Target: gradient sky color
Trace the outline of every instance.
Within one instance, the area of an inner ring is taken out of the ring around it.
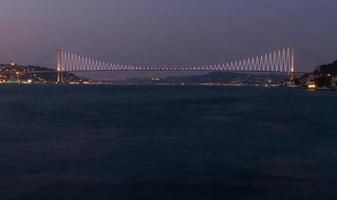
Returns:
[[[168,0],[0,0],[0,63],[8,63],[10,59],[15,59],[19,63],[26,64],[55,65],[55,57],[51,56],[60,48],[70,50],[86,56],[123,64],[157,65],[155,64],[176,65],[215,64],[253,56],[290,46],[295,46],[323,58],[329,62],[337,59],[337,0],[331,0]],[[307,69],[321,62],[299,53],[297,64],[301,69]]]

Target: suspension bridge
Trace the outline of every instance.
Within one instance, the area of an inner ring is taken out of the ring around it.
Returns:
[[[210,72],[234,72],[255,73],[259,72],[270,73],[286,73],[290,75],[296,74],[295,67],[295,48],[285,48],[280,50],[279,50],[254,57],[231,62],[219,64],[192,66],[164,66],[160,65],[156,66],[149,66],[129,65],[117,64],[86,57],[80,55],[66,50],[58,50],[57,57],[57,83],[63,83],[64,81],[63,76],[65,72],[73,73],[80,72],[110,72],[125,71],[134,72],[138,71],[151,72],[177,72],[181,71]]]

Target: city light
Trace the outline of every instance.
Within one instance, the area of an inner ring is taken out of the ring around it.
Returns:
[[[308,89],[316,89],[316,84],[312,83],[310,84],[308,84]]]

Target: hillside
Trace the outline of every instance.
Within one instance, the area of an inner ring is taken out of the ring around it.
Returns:
[[[134,84],[170,84],[177,85],[181,84],[192,85],[227,85],[240,86],[238,85],[247,86],[255,86],[278,85],[283,81],[289,78],[288,76],[280,74],[254,73],[256,74],[239,73],[223,72],[213,72],[208,74],[203,75],[183,76],[161,77],[137,79],[129,79],[128,82]]]
[[[317,67],[312,73],[307,73],[303,75],[303,76],[299,78],[294,80],[295,85],[300,87],[319,88],[326,88],[335,89],[337,84],[337,61],[334,62],[329,64],[325,64]]]
[[[0,64],[0,83],[55,83],[57,78],[57,74],[55,69],[52,69],[44,67],[36,66],[14,65],[4,64]],[[66,83],[74,82],[78,82],[79,84],[82,80],[80,78],[75,75],[71,73],[63,73],[64,79]]]
[[[337,59],[336,61],[332,63],[319,66],[313,73],[316,74],[330,74],[334,76],[336,76],[337,74]]]

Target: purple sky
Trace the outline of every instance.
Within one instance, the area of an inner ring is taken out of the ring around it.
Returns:
[[[0,63],[7,63],[13,58],[16,62],[26,64],[55,65],[55,58],[51,55],[61,48],[73,51],[83,55],[118,63],[152,65],[158,64],[175,65],[215,64],[253,56],[273,50],[277,50],[291,45],[296,46],[330,61],[337,60],[337,0],[332,0],[0,0],[0,23],[1,27],[0,48]],[[304,70],[320,62],[311,58],[298,53],[298,63]]]

